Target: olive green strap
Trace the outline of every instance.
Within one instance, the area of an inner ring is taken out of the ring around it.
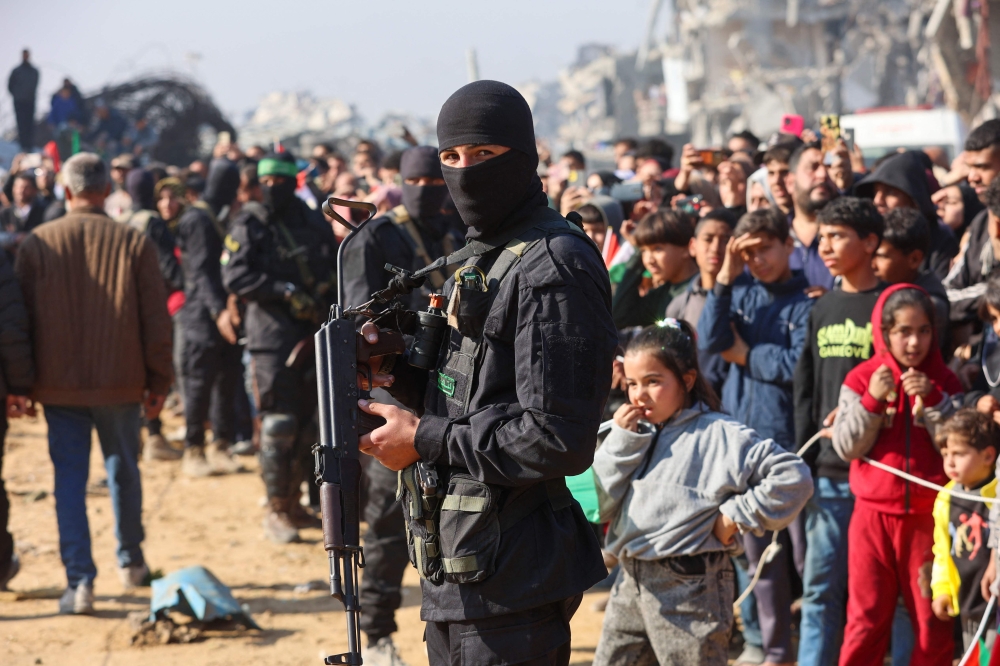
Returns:
[[[442,511],[457,511],[473,513],[483,513],[487,507],[487,498],[456,495],[447,495],[441,507]]]
[[[456,558],[442,558],[442,565],[446,573],[451,574],[458,574],[479,571],[481,568],[478,563],[477,556],[475,554]]]

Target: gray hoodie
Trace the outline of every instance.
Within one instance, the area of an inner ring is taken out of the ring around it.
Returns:
[[[814,491],[809,466],[770,439],[761,439],[755,431],[702,405],[681,411],[663,425],[652,448],[653,432],[630,432],[615,426],[596,453],[593,468],[597,485],[602,521],[610,520],[606,549],[618,556],[649,560],[723,550],[739,551],[736,540],[727,548],[713,534],[713,526],[720,511],[734,521],[741,531],[762,535],[765,530],[783,529],[796,517]]]

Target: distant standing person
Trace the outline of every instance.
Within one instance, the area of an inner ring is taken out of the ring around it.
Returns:
[[[96,426],[105,462],[118,542],[117,558],[120,578],[126,590],[144,583],[150,573],[143,556],[142,493],[138,462],[142,410],[148,420],[157,417],[172,380],[170,318],[167,310],[165,285],[154,244],[138,230],[110,219],[102,210],[111,185],[106,164],[94,153],[80,153],[66,161],[63,169],[68,215],[38,227],[21,245],[15,267],[23,289],[34,338],[38,372],[32,397],[44,404],[50,452],[55,474],[55,494],[61,558],[67,572],[67,589],[59,603],[60,613],[93,613],[93,582],[97,574],[92,555],[86,503],[92,429]]]
[[[25,48],[22,52],[22,63],[13,69],[8,80],[8,89],[13,99],[18,135],[18,140],[22,152],[31,152],[34,146],[34,122],[36,95],[39,77],[38,71],[30,62],[30,52]]]

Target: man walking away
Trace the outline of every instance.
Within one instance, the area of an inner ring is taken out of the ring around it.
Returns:
[[[93,582],[97,573],[92,557],[86,506],[86,491],[92,428],[96,427],[102,449],[115,518],[119,575],[126,590],[146,582],[149,571],[143,556],[142,497],[138,464],[141,411],[148,418],[157,417],[172,379],[170,318],[167,310],[165,288],[154,245],[138,230],[110,219],[103,211],[110,184],[107,166],[97,155],[83,152],[66,161],[64,171],[68,215],[40,226],[23,243],[15,261],[33,331],[38,368],[33,397],[45,405],[50,455],[54,465],[56,509],[62,559],[69,584],[58,606],[61,613],[91,613],[93,609]]]
[[[38,71],[30,62],[30,52],[25,48],[22,52],[22,63],[12,70],[8,82],[8,89],[13,99],[18,135],[18,140],[22,152],[32,152],[34,145],[34,122],[36,94],[39,77]]]
[[[7,427],[7,416],[17,418],[25,414],[28,404],[26,397],[34,382],[35,375],[28,318],[21,290],[17,282],[12,265],[4,252],[0,252],[0,398],[6,398],[7,411],[0,418],[0,591],[7,589],[7,583],[19,572],[20,564],[15,552],[13,539],[7,528],[10,507],[2,478],[3,442]]]

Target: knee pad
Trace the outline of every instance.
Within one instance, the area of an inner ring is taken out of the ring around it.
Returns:
[[[297,431],[297,421],[294,415],[279,413],[270,413],[263,415],[260,439],[261,446],[260,455],[261,472],[269,498],[284,498],[288,496],[293,482],[291,464],[292,453]]]
[[[286,451],[292,449],[298,430],[297,418],[293,415],[282,413],[268,413],[263,416],[262,421],[260,438],[262,451]]]

